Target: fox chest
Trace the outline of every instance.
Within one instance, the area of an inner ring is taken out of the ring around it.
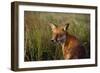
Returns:
[[[64,59],[68,59],[71,58],[72,52],[71,54],[71,50],[67,48],[64,48],[62,49],[63,53]]]
[[[64,59],[78,58],[77,57],[77,52],[75,48],[70,45],[68,46],[63,46],[62,48]]]

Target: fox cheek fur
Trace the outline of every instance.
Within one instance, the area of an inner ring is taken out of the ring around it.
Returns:
[[[59,43],[63,43],[66,42],[64,41],[68,39],[66,39],[67,37],[64,33],[64,35],[58,38],[57,39],[57,40]]]

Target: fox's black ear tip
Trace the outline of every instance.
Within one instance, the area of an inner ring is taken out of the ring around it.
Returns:
[[[71,23],[67,23],[64,25],[69,25]]]
[[[64,30],[67,30],[69,26],[69,23],[66,23],[65,26]]]

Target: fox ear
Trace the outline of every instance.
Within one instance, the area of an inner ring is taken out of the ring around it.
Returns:
[[[56,27],[54,24],[50,23],[49,26],[53,29],[57,28]]]
[[[69,23],[68,23],[66,24],[65,25],[63,29],[64,29],[65,32],[68,28],[69,26]]]

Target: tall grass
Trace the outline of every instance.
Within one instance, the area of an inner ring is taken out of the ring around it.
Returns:
[[[68,32],[73,35],[77,37],[85,48],[87,52],[87,57],[90,57],[90,46],[89,48],[90,44],[90,15],[88,14],[78,14],[72,13],[74,14],[66,13],[56,13],[52,12],[54,13],[46,12],[39,12],[25,11],[24,14],[24,26],[25,24],[24,29],[25,27],[24,32],[24,43],[25,55],[24,53],[25,57],[24,60],[27,61],[32,61],[49,60],[58,60],[63,59],[63,56],[61,46],[58,45],[51,42],[50,40],[52,36],[52,33],[50,28],[48,24],[51,23],[52,23],[59,26],[60,25],[64,25],[66,23],[70,23],[70,25],[68,29]]]

